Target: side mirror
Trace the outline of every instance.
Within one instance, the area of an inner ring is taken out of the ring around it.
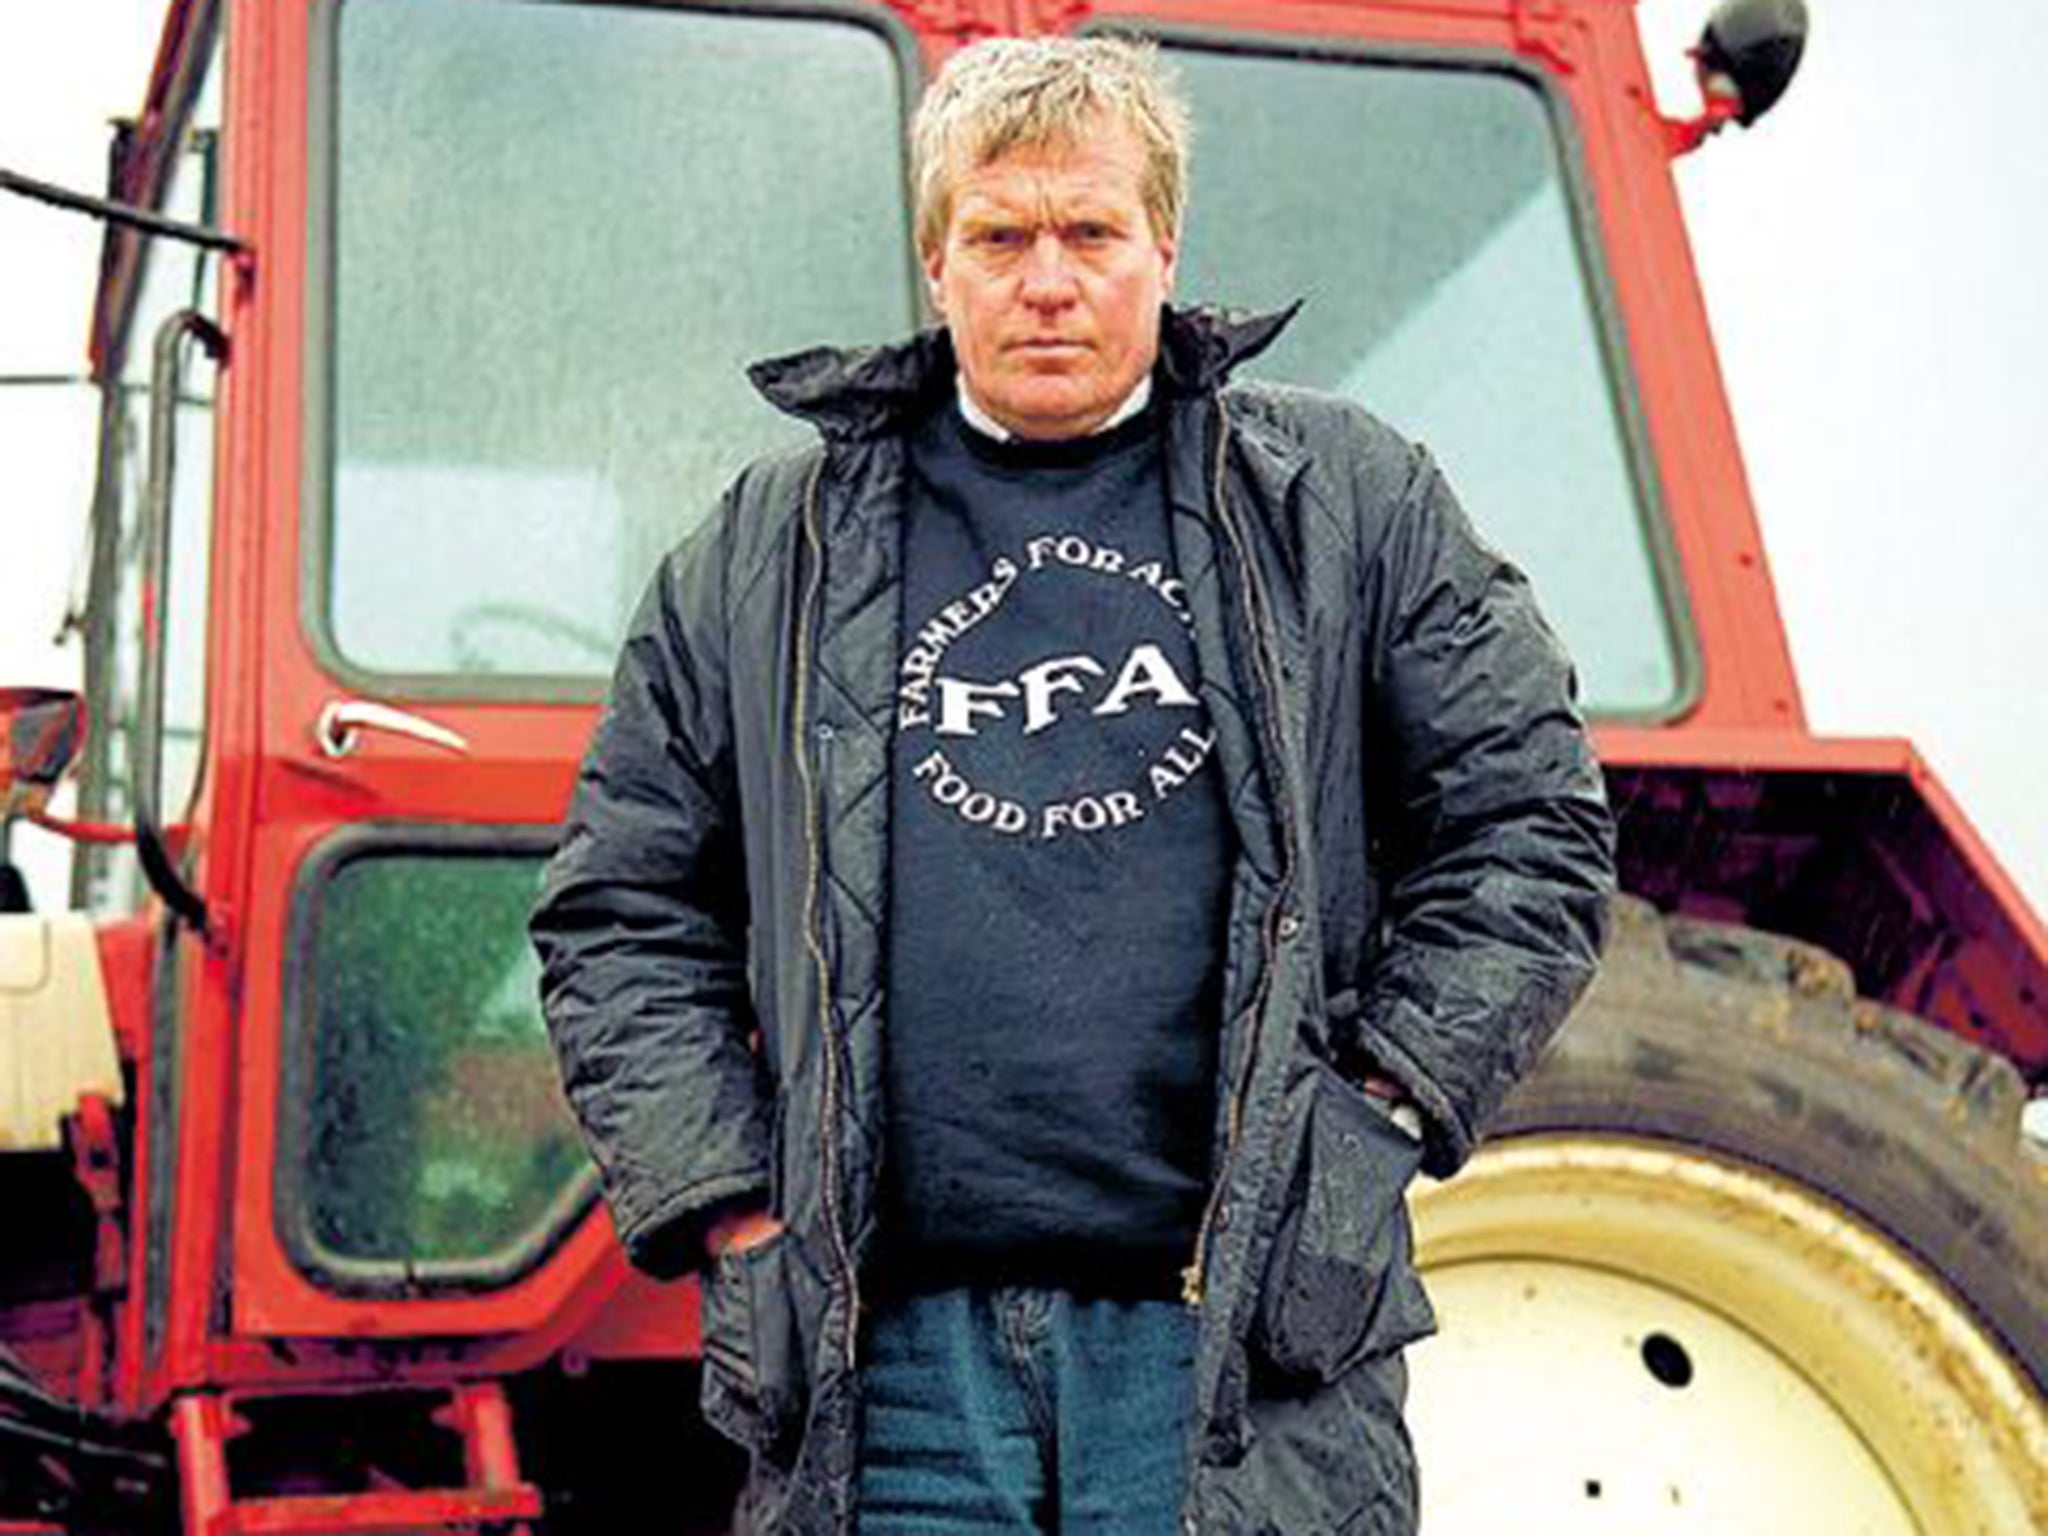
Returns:
[[[1804,0],[1723,0],[1708,20],[1695,53],[1701,86],[1709,99],[1732,92],[1736,105],[1734,118],[1746,128],[1770,110],[1784,94],[1801,61],[1810,25]]]
[[[1703,98],[1703,111],[1693,119],[1660,119],[1669,153],[1674,157],[1691,153],[1732,120],[1748,127],[1770,110],[1784,94],[1803,56],[1809,25],[1805,0],[1721,0],[1691,52]]]
[[[0,820],[40,812],[84,743],[86,724],[84,701],[78,694],[64,690],[27,687],[0,688]]]

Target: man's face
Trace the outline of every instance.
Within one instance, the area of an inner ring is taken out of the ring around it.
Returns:
[[[1152,366],[1158,350],[1159,309],[1172,287],[1175,238],[1153,229],[1141,195],[1144,149],[1129,126],[1107,121],[1075,143],[1022,147],[954,177],[949,221],[938,247],[925,258],[935,304],[946,321],[969,392],[981,409],[1021,438],[1052,439],[1082,436],[1106,420]]]

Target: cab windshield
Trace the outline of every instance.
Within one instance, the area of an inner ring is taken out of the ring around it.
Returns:
[[[316,391],[315,634],[338,673],[390,693],[594,698],[610,668],[627,613],[658,557],[700,518],[741,463],[803,433],[752,395],[746,362],[812,344],[885,341],[918,323],[901,130],[915,82],[889,34],[834,14],[459,0],[351,0],[339,9],[332,137],[328,348]],[[1505,64],[1167,41],[1199,125],[1178,296],[1249,308],[1307,301],[1289,334],[1251,371],[1344,392],[1433,449],[1481,530],[1525,566],[1578,663],[1586,704],[1603,716],[1666,718],[1686,706],[1692,672],[1617,334],[1572,177],[1567,121],[1534,77]]]

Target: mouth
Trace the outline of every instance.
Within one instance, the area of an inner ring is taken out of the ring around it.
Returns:
[[[1012,365],[1028,371],[1064,374],[1086,367],[1093,351],[1086,343],[1060,338],[1026,338],[1007,347],[1007,355]]]

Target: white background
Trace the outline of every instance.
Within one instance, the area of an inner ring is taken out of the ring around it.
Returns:
[[[1802,74],[1775,114],[1749,133],[1731,130],[1680,167],[1679,179],[1812,728],[1822,733],[1911,737],[2039,908],[2048,906],[2048,812],[2042,805],[2048,742],[2048,605],[2039,592],[2048,549],[2048,176],[2039,142],[2038,75],[2048,62],[2048,6],[2018,0],[1810,0],[1815,33]],[[107,119],[138,109],[163,0],[11,1],[0,21],[0,166],[96,192],[103,184]],[[78,685],[77,655],[48,645],[81,569],[94,421],[86,391],[0,390],[0,682]],[[99,229],[85,218],[0,196],[0,374],[82,373]],[[1682,53],[1708,12],[1706,0],[1644,0],[1641,22],[1668,109],[1691,105]],[[62,904],[63,850],[39,831],[22,829],[16,845],[44,906]]]

